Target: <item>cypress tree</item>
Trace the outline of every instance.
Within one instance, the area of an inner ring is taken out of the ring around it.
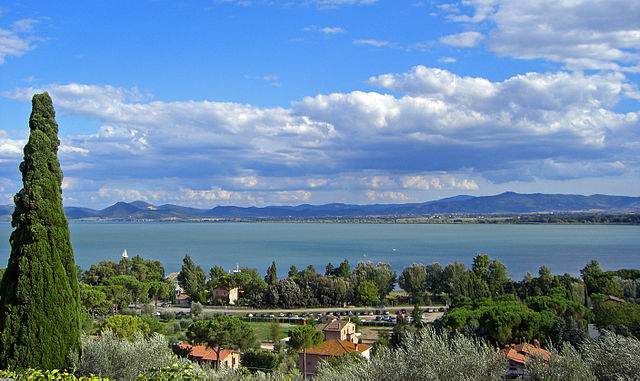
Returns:
[[[79,352],[80,346],[80,314],[79,287],[67,222],[63,211],[61,190],[62,174],[57,156],[59,141],[57,134],[58,128],[51,99],[47,93],[34,95],[32,102],[32,112],[29,120],[30,136],[24,150],[24,160],[20,165],[23,187],[14,197],[15,209],[12,216],[11,252],[7,268],[0,284],[0,367],[20,369],[30,368],[53,369],[66,367],[70,354]]]

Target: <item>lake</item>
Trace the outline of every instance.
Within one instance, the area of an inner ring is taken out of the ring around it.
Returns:
[[[132,256],[138,254],[146,258],[158,259],[164,264],[167,272],[178,271],[185,253],[191,255],[206,271],[215,264],[230,270],[237,265],[256,268],[263,272],[270,263],[275,260],[280,274],[284,275],[292,263],[300,268],[312,263],[322,273],[327,262],[338,263],[346,258],[353,263],[360,261],[388,262],[397,271],[410,264],[439,262],[444,265],[457,260],[469,265],[476,253],[485,253],[502,261],[508,268],[511,276],[519,279],[528,271],[534,272],[545,263],[555,273],[577,273],[591,259],[599,259],[604,269],[640,268],[640,226],[588,225],[479,225],[329,224],[261,223],[102,223],[72,222],[70,226],[76,261],[85,270],[93,263],[103,260],[119,260],[124,248]],[[10,223],[1,223],[0,250],[2,267],[6,267],[9,251]]]

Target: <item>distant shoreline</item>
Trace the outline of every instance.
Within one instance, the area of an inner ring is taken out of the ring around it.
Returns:
[[[80,223],[214,223],[244,223],[253,224],[258,223],[277,224],[408,224],[455,225],[469,224],[484,225],[628,225],[633,226],[640,225],[640,213],[609,214],[591,213],[540,213],[536,214],[494,215],[404,216],[393,217],[385,216],[355,217],[284,218],[175,218],[171,219],[163,218],[154,219],[138,218],[69,218],[69,222]],[[0,220],[2,222],[10,222],[9,218]]]

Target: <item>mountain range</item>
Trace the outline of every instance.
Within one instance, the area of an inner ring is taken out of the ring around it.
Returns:
[[[136,220],[171,220],[226,219],[303,219],[341,217],[351,218],[360,217],[423,216],[438,214],[466,214],[470,215],[542,213],[559,212],[571,213],[582,212],[614,213],[633,212],[640,212],[640,197],[616,196],[595,194],[590,196],[558,194],[523,194],[512,192],[506,192],[497,195],[487,196],[475,196],[463,195],[420,203],[388,204],[369,204],[363,205],[336,203],[317,205],[277,206],[255,207],[219,206],[209,209],[203,209],[167,204],[157,206],[143,201],[119,202],[101,210],[79,207],[65,207],[65,213],[69,219]],[[1,205],[0,210],[0,219],[9,219],[13,209],[13,205]]]

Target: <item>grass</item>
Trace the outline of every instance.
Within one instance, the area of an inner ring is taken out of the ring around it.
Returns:
[[[271,322],[247,322],[254,330],[258,341],[271,341]],[[279,339],[284,338],[288,336],[288,330],[295,325],[285,323],[279,323],[280,329]]]

